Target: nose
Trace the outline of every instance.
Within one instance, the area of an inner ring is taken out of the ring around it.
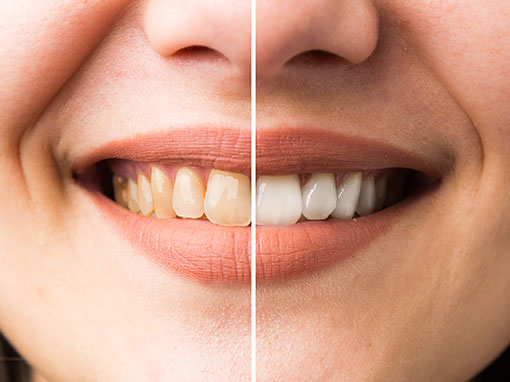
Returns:
[[[301,0],[257,0],[257,78],[273,77],[292,59],[304,53],[318,51],[326,52],[337,56],[349,64],[357,64],[367,59],[372,53],[377,45],[378,35],[378,20],[376,10],[370,0],[315,0],[311,1]]]
[[[207,48],[215,52],[230,63],[232,72],[241,77],[250,78],[250,0],[149,0],[144,11],[144,30],[151,47],[161,56],[168,57],[188,48]]]

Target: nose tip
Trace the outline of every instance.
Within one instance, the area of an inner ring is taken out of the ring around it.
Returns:
[[[250,74],[250,1],[231,0],[222,2],[220,7],[217,2],[190,0],[183,2],[164,0],[152,0],[147,3],[144,13],[144,30],[147,38],[153,50],[163,57],[169,57],[187,48],[203,47],[216,52],[230,63],[232,74],[240,77],[249,78]]]
[[[288,62],[300,54],[315,51],[323,51],[340,57],[345,64],[357,64],[367,59],[374,52],[378,39],[378,16],[372,0],[320,0],[308,1],[280,0],[276,2],[271,0],[257,0],[257,78],[276,76]],[[192,47],[203,47],[216,52],[230,63],[232,74],[246,79],[250,77],[251,59],[250,18],[250,0],[227,0],[220,2],[190,0],[183,2],[164,0],[150,0],[145,4],[144,19],[144,27],[147,38],[154,51],[163,57],[169,57],[184,49]]]
[[[314,51],[324,51],[337,56],[349,64],[357,64],[367,59],[374,52],[378,39],[378,19],[375,7],[369,0],[340,0],[336,1],[324,0],[305,1],[297,2],[289,0],[281,0],[277,2],[266,0],[257,0],[257,77],[271,77],[275,75],[293,58],[303,53]]]

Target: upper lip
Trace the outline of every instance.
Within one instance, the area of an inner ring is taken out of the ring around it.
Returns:
[[[132,214],[95,192],[96,200],[101,208],[108,210],[116,223],[148,256],[174,271],[202,280],[247,280],[249,276],[249,236],[245,227],[219,227],[203,221],[177,220],[171,222],[145,218]],[[262,174],[282,174],[380,169],[397,167],[417,170],[433,178],[440,178],[445,171],[444,158],[427,157],[397,147],[366,139],[347,137],[327,129],[277,128],[257,131],[257,173]],[[354,222],[335,221],[300,223],[290,227],[265,227],[257,231],[257,247],[260,252],[257,261],[258,278],[270,279],[284,277],[322,266],[351,255],[386,231],[397,218],[402,208],[394,208]],[[148,162],[159,162],[200,166],[250,174],[250,131],[246,129],[199,127],[187,129],[173,129],[168,132],[130,138],[108,143],[79,158],[72,161],[75,174],[79,177],[99,161],[115,158]]]
[[[162,162],[170,164],[189,165],[218,169],[228,171],[250,174],[251,147],[250,142],[250,131],[245,129],[223,128],[184,128],[174,129],[164,133],[155,133],[144,136],[131,137],[107,143],[95,149],[74,161],[73,169],[76,174],[80,174],[88,170],[93,164],[105,159],[122,159],[146,162]]]
[[[284,128],[276,129],[262,129],[257,132],[257,173],[264,174],[292,174],[318,172],[329,172],[367,170],[390,168],[406,168],[421,172],[431,178],[440,178],[445,168],[443,156],[427,156],[367,138],[353,137],[323,129]]]
[[[265,175],[370,170],[389,168],[405,168],[422,172],[430,178],[441,178],[450,166],[444,155],[428,155],[414,152],[367,138],[351,137],[330,130],[281,127],[257,131],[256,173]],[[107,143],[78,158],[74,159],[72,167],[76,174],[82,173],[101,160],[112,159],[123,159],[136,161],[198,166],[242,173],[249,175],[251,166],[250,131],[245,129],[214,127],[192,127],[175,129],[163,133],[155,133],[142,136],[130,137]]]

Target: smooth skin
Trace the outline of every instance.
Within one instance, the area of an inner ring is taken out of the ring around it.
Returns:
[[[282,282],[265,282],[258,284],[258,381],[466,381],[486,366],[510,343],[510,171],[510,106],[510,2],[493,0],[392,0],[282,1],[257,0],[258,127],[265,130],[282,124],[333,129],[345,134],[373,139],[444,160],[445,171],[439,189],[414,203],[390,231],[352,258],[323,271]],[[74,1],[1,0],[0,5],[0,79],[0,181],[4,186],[0,224],[0,330],[46,381],[249,381],[249,285],[204,285],[169,274],[143,258],[111,227],[87,194],[74,182],[67,158],[88,152],[109,140],[186,125],[214,123],[249,128],[250,60],[249,1],[88,0]],[[180,48],[203,46],[212,50],[192,49],[183,53]]]

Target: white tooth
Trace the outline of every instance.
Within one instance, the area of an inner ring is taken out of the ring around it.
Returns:
[[[138,201],[138,191],[137,184],[134,180],[130,178],[128,181],[128,206],[129,210],[135,213],[137,213],[140,211]]]
[[[288,225],[296,223],[300,218],[302,210],[302,202],[300,184],[299,179],[297,175],[286,175],[284,176],[260,176],[257,181],[257,224],[262,225]]]
[[[375,185],[374,176],[370,175],[363,181],[362,181],[359,199],[358,201],[357,212],[360,216],[370,215],[374,210],[375,204]]]
[[[198,174],[193,169],[184,167],[178,170],[175,181],[173,197],[173,205],[176,215],[185,218],[200,218],[204,212],[204,195],[205,191],[204,186]]]
[[[170,178],[159,168],[154,165],[151,169],[151,178],[152,194],[154,206],[154,217],[161,218],[172,218],[176,216],[175,212],[172,205],[173,193],[173,188]]]
[[[123,178],[116,174],[113,175],[113,180],[114,198],[117,203],[126,208],[127,208],[128,200],[128,194],[127,183]]]
[[[151,215],[154,209],[152,196],[151,184],[145,175],[139,174],[138,177],[138,202],[140,211],[143,215],[147,216]]]
[[[383,208],[386,196],[387,183],[387,179],[385,176],[381,176],[375,180],[375,185],[376,199],[375,204],[374,211],[378,211]]]
[[[336,193],[335,180],[333,174],[319,173],[314,173],[311,176],[302,188],[302,214],[309,220],[322,220],[327,218],[336,207]]]
[[[346,219],[351,219],[356,211],[360,194],[362,180],[362,176],[361,172],[354,172],[348,174],[342,181],[337,188],[337,202],[336,207],[332,214],[333,218],[348,220]]]
[[[250,199],[250,179],[246,175],[215,170],[210,170],[204,204],[205,213],[208,219],[213,223],[227,226],[245,226],[249,224],[251,220]]]

